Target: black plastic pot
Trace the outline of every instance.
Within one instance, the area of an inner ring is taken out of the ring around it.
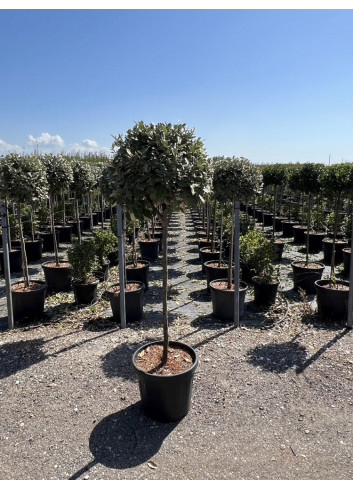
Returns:
[[[348,246],[348,241],[346,240],[337,240],[335,243],[335,263],[336,265],[343,262],[343,255],[342,250]],[[333,245],[333,241],[328,239],[327,241],[326,238],[323,242],[324,262],[329,264],[331,262]]]
[[[149,261],[150,261],[158,259],[159,245],[159,240],[155,239],[151,239],[150,241],[138,241],[138,243],[140,247],[140,251],[142,259]]]
[[[88,283],[78,283],[72,280],[72,286],[74,293],[75,300],[77,304],[91,304],[95,302],[97,298],[97,289],[99,281],[97,280],[96,282]]]
[[[38,240],[30,241],[25,241],[25,249],[28,263],[33,263],[38,261],[42,258],[43,244],[43,240],[41,239],[36,239]]]
[[[260,277],[254,276],[252,280],[254,288],[254,301],[256,305],[264,307],[269,307],[275,303],[279,285],[279,280],[272,283],[266,282],[262,282]]]
[[[55,226],[55,229],[60,232],[60,242],[63,243],[69,243],[71,242],[72,232],[72,225],[59,225]]]
[[[269,226],[273,226],[273,214],[264,212],[263,215],[264,225],[265,227]]]
[[[80,216],[80,220],[82,221],[83,225],[83,230],[90,230],[91,226],[91,220],[90,216]]]
[[[276,240],[275,238],[274,243],[276,250],[276,261],[277,263],[280,262],[283,254],[285,242],[280,240]]]
[[[112,267],[118,265],[119,261],[118,256],[118,251],[113,251],[108,253],[108,258],[110,267]]]
[[[345,248],[342,250],[343,258],[344,269],[343,271],[344,275],[348,277],[350,273],[350,268],[351,252],[351,248]]]
[[[316,232],[310,231],[309,234],[309,253],[316,253],[322,251],[323,247],[323,240],[326,236],[326,232]],[[307,231],[304,232],[305,245],[306,245],[307,235]]]
[[[95,213],[92,213],[93,226],[98,226],[99,221],[99,217],[98,213],[94,212]]]
[[[287,218],[283,216],[276,216],[275,219],[275,231],[277,232],[282,231],[282,222]]]
[[[297,221],[290,221],[284,220],[281,222],[282,230],[282,236],[286,238],[293,237],[293,226],[298,225],[299,225],[299,222]]]
[[[209,285],[213,280],[222,279],[226,279],[228,276],[228,266],[223,264],[220,268],[218,265],[219,261],[217,260],[211,260],[203,263],[204,267],[206,276],[207,283],[207,287],[209,290]],[[218,266],[212,266],[212,264],[216,264]]]
[[[222,282],[227,283],[227,280],[213,280],[209,285],[211,292],[211,296],[213,312],[214,316],[219,319],[229,321],[234,321],[234,290],[230,290],[226,289],[222,290],[215,287],[215,282]],[[240,281],[239,300],[239,317],[241,318],[243,314],[244,309],[244,305],[246,293],[248,286],[244,281]]]
[[[13,317],[15,321],[25,319],[32,320],[41,318],[44,311],[44,306],[47,287],[46,283],[44,281],[36,280],[30,280],[30,283],[39,284],[40,287],[32,290],[24,291],[16,291],[11,288],[13,311]],[[25,282],[17,282],[17,284],[21,284]]]
[[[133,283],[138,283],[140,287],[136,290],[130,291],[125,291],[125,300],[126,318],[126,322],[132,322],[140,320],[142,317],[143,313],[144,293],[145,285],[141,282],[134,281]],[[116,292],[112,290],[115,287],[121,285],[118,283],[114,284],[107,289],[106,294],[109,299],[113,314],[113,319],[120,323],[120,291]],[[128,281],[127,284],[132,283]]]
[[[50,252],[54,251],[54,240],[53,233],[50,231],[42,231],[38,233],[38,239],[42,239],[43,240],[43,244],[42,251],[45,252]],[[56,237],[57,243],[59,246],[60,238],[60,231],[56,229]]]
[[[49,261],[42,264],[43,269],[45,278],[48,288],[48,292],[57,292],[66,291],[70,290],[71,286],[71,266],[68,262],[62,261],[58,264],[64,264],[69,266],[48,266],[51,264],[55,264],[55,261]]]
[[[68,221],[67,224],[71,225],[72,229],[72,234],[77,235],[78,235],[78,227],[76,219],[75,221]],[[81,219],[79,222],[80,227],[80,231],[82,234],[83,230],[83,222]]]
[[[22,254],[21,249],[13,248],[9,253],[9,257],[10,273],[17,273],[22,271]],[[1,271],[4,275],[5,272],[4,267],[4,254],[3,250],[0,250],[0,261]]]
[[[306,230],[307,232],[307,228],[306,226],[296,225],[292,227],[294,240],[294,243],[299,244],[304,244],[305,242],[305,236],[304,234]]]
[[[189,412],[191,403],[193,380],[195,371],[198,365],[198,357],[194,349],[189,346],[179,342],[172,341],[168,342],[171,347],[176,346],[181,347],[189,352],[194,362],[189,369],[177,374],[166,376],[157,375],[145,372],[138,368],[136,364],[136,360],[141,351],[154,344],[162,344],[162,342],[155,342],[147,344],[139,348],[134,354],[132,360],[134,369],[137,375],[141,399],[141,406],[145,414],[149,417],[158,421],[165,422],[171,422],[180,420]]]
[[[133,263],[127,263],[126,266],[126,277],[128,281],[131,281],[136,282],[136,281],[144,283],[145,287],[145,293],[148,289],[148,282],[150,262],[146,260],[138,260],[138,264],[142,264],[144,266],[142,267],[135,267],[134,268]]]
[[[325,266],[321,263],[316,263],[318,268],[305,267],[305,261],[298,261],[290,263],[292,267],[293,273],[293,277],[294,289],[302,288],[307,294],[316,294],[315,282],[321,279]]]
[[[317,304],[319,316],[323,319],[343,320],[347,317],[349,290],[349,281],[336,280],[336,285],[342,285],[347,287],[345,289],[341,289],[333,287],[328,287],[326,286],[332,282],[329,280],[317,280],[315,284],[317,295]]]
[[[109,278],[109,262],[102,264],[100,268],[96,269],[93,274],[94,274],[95,277],[101,282],[107,281]]]
[[[202,268],[202,272],[206,272],[205,271],[204,263],[211,260],[215,260],[219,259],[220,255],[220,251],[219,250],[211,251],[211,248],[200,248],[200,255]]]

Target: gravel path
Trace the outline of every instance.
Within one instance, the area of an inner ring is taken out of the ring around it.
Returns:
[[[46,315],[42,323],[18,326],[15,330],[0,332],[0,476],[1,480],[70,479],[113,480],[164,480],[283,479],[348,480],[352,478],[352,405],[352,332],[342,323],[321,323],[315,314],[303,314],[304,309],[315,305],[304,304],[292,290],[289,262],[302,254],[299,247],[287,246],[281,264],[282,292],[275,307],[267,313],[257,311],[252,302],[251,289],[247,295],[245,313],[239,328],[214,319],[205,279],[202,274],[191,220],[183,215],[175,215],[171,222],[169,237],[170,263],[169,313],[171,338],[184,341],[196,349],[201,361],[195,376],[192,406],[188,415],[178,423],[161,424],[146,418],[140,410],[138,386],[131,367],[131,357],[134,350],[146,341],[161,338],[161,309],[160,298],[161,268],[160,259],[151,264],[150,288],[145,297],[144,320],[122,329],[113,321],[109,303],[102,298],[93,306],[79,307],[74,304],[72,291],[47,298]],[[113,269],[109,284],[117,281],[117,271]],[[5,299],[3,295],[0,303],[3,319]],[[40,268],[34,268],[33,273],[41,276]],[[106,284],[101,284],[99,293],[103,294]]]

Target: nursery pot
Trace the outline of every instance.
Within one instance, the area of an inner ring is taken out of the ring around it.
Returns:
[[[277,263],[280,262],[282,257],[284,248],[285,242],[281,240],[276,240],[275,238],[274,243],[276,250],[276,261]]]
[[[275,231],[277,232],[282,231],[282,222],[287,218],[283,216],[276,216],[275,219]]]
[[[53,292],[68,291],[71,287],[71,266],[69,262],[63,261],[59,262],[59,266],[57,266],[55,261],[49,261],[42,264],[43,269],[45,278],[48,288],[48,292]]]
[[[69,224],[70,224],[72,228],[72,234],[77,235],[78,235],[78,227],[77,222],[76,220],[66,223]],[[79,223],[80,227],[80,231],[82,234],[83,230],[83,222],[80,218]]]
[[[282,236],[287,238],[292,237],[293,237],[293,226],[298,225],[299,225],[299,222],[297,221],[293,221],[283,220],[282,222],[281,220],[282,232]]]
[[[351,252],[351,248],[345,248],[342,250],[343,256],[343,260],[344,268],[343,272],[345,276],[349,276],[350,272],[350,268]]]
[[[336,240],[335,245],[335,264],[337,264],[342,263],[343,259],[343,255],[342,250],[348,246],[348,241],[346,240]],[[333,245],[333,241],[331,239],[323,240],[324,262],[327,263],[331,263]]]
[[[118,257],[118,251],[113,251],[108,253],[108,258],[110,267],[112,267],[118,265],[119,262]]]
[[[21,249],[19,249],[13,248],[9,253],[9,257],[10,273],[14,273],[21,272],[22,270],[22,254]],[[4,273],[4,254],[3,250],[0,250],[0,258],[1,272]]]
[[[296,225],[291,229],[293,229],[294,243],[299,244],[304,244],[305,242],[305,231],[307,231],[307,227],[306,226]]]
[[[204,262],[204,267],[206,276],[207,284],[207,288],[210,289],[209,285],[213,280],[220,279],[226,279],[228,275],[228,265],[221,264],[220,268],[218,265],[220,261],[216,260],[209,260],[211,261]]]
[[[329,287],[331,280],[317,280],[315,284],[317,295],[317,304],[319,316],[323,319],[328,319],[339,320],[347,318],[347,312],[349,292],[349,281],[337,280],[336,279],[335,286]]]
[[[125,290],[125,297],[126,319],[127,322],[132,322],[137,321],[141,319],[143,314],[144,292],[145,287],[144,283],[136,281],[128,281]],[[120,323],[120,284],[118,283],[109,287],[106,292],[107,297],[109,298],[114,320]],[[128,290],[133,286],[129,284],[137,284],[139,287],[135,290]]]
[[[54,240],[53,233],[50,231],[42,231],[38,233],[38,239],[42,239],[43,241],[43,246],[42,251],[45,252],[50,252],[54,251]],[[60,232],[59,230],[56,230],[56,236],[57,244],[59,244]]]
[[[293,277],[294,289],[302,288],[307,294],[316,294],[315,282],[321,279],[325,267],[323,263],[311,262],[308,263],[309,266],[305,266],[305,261],[296,261],[291,263],[292,268],[293,272]]]
[[[263,214],[264,224],[265,227],[274,225],[273,224],[273,214],[264,212]]]
[[[83,230],[90,230],[91,226],[91,220],[90,216],[81,216],[80,219],[83,223]]]
[[[71,242],[72,230],[72,225],[59,225],[55,226],[55,229],[60,232],[60,242],[63,243],[69,243]]]
[[[326,232],[314,231],[310,231],[309,234],[309,253],[316,253],[323,250],[323,240],[326,236]],[[306,245],[307,235],[307,231],[305,231],[304,234],[305,239],[305,243]]]
[[[231,289],[227,288],[228,279],[218,279],[210,282],[210,285],[213,313],[216,318],[228,321],[234,321],[234,283]],[[248,286],[244,281],[240,281],[239,294],[239,317],[242,316],[244,308],[245,297]]]
[[[72,286],[74,293],[75,300],[77,304],[91,304],[96,301],[97,297],[97,287],[99,282],[97,279],[95,282],[89,283],[83,283],[72,281]]]
[[[158,421],[165,422],[171,422],[176,421],[184,417],[189,411],[191,403],[193,380],[195,371],[198,365],[198,356],[193,348],[180,342],[170,341],[169,344],[170,349],[174,347],[185,350],[190,354],[193,361],[190,368],[177,374],[167,375],[158,375],[145,372],[138,367],[136,363],[140,353],[147,348],[155,344],[162,345],[162,342],[153,342],[140,347],[134,354],[132,360],[133,366],[137,375],[141,399],[141,405],[143,410],[147,416]]]
[[[108,262],[104,263],[97,269],[93,271],[94,276],[101,282],[107,281],[109,277],[109,260]]]
[[[134,266],[133,262],[126,263],[126,277],[128,281],[136,281],[144,283],[145,287],[145,293],[148,289],[148,278],[149,272],[150,262],[146,260],[137,260],[137,267]]]
[[[140,250],[142,259],[149,261],[151,260],[155,260],[158,258],[159,246],[159,240],[157,239],[153,239],[149,240],[144,240],[138,241],[139,247],[140,245]]]
[[[261,277],[255,276],[252,279],[254,290],[254,300],[255,304],[260,306],[267,307],[271,306],[275,303],[279,285],[280,281],[275,279],[271,282],[262,282]]]
[[[38,319],[43,315],[44,309],[44,305],[47,287],[46,283],[44,281],[36,280],[30,280],[29,284],[30,288],[28,289],[24,288],[24,282],[17,282],[11,286],[11,290],[13,310],[13,317],[15,321],[23,319]]]
[[[220,255],[220,251],[219,250],[211,251],[211,248],[205,247],[207,248],[200,248],[200,255],[202,267],[202,271],[204,274],[205,270],[204,263],[211,260],[215,260],[219,259]]]
[[[25,249],[28,263],[32,263],[38,261],[42,258],[43,244],[43,240],[41,239],[36,239],[38,240],[30,241],[25,241]]]

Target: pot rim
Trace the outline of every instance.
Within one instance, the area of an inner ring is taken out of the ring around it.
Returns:
[[[297,265],[299,263],[305,263],[305,260],[296,260],[292,262],[291,261],[291,266],[297,266],[300,268],[315,270],[319,270],[318,268],[314,268],[312,269],[309,267],[308,267]],[[307,262],[310,264],[314,264],[321,265],[321,268],[324,269],[325,269],[325,265],[321,262],[311,261]]]
[[[145,284],[143,282],[136,280],[126,281],[127,284],[136,283],[141,285],[142,286],[138,289],[133,291],[126,291],[125,289],[125,294],[127,294],[139,291],[143,288],[145,288]],[[121,293],[119,292],[114,292],[109,290],[109,289],[118,285],[119,285],[120,288],[120,282],[116,282],[118,283],[111,284],[107,289],[106,292],[111,294],[113,295],[117,295]]]
[[[332,280],[328,279],[320,279],[315,281],[315,285],[318,287],[324,287],[324,284],[327,284],[326,285],[332,282]],[[350,287],[350,282],[346,280],[338,279],[340,280],[336,280],[336,283]],[[339,292],[348,292],[345,290],[336,289],[330,289]]]
[[[70,264],[69,265],[69,267],[62,267],[66,269],[70,268],[71,270],[72,266],[68,260],[59,260],[59,264],[62,263]],[[49,260],[45,262],[42,263],[42,267],[44,267],[49,264],[54,263],[56,263],[55,259],[53,260]],[[57,267],[46,267],[49,268],[57,268]]]
[[[37,283],[42,285],[42,289],[36,289],[38,292],[38,290],[42,290],[44,287],[45,289],[47,288],[47,284],[44,280],[38,279],[31,279],[30,278],[29,283]],[[25,293],[22,291],[13,291],[12,288],[15,285],[22,284],[26,282],[23,280],[19,280],[21,281],[17,281],[11,284],[11,291],[17,293]],[[27,291],[26,293],[28,293]]]
[[[245,281],[241,280],[239,281],[239,285],[242,285],[241,291],[246,290],[248,289],[248,285]],[[228,279],[214,279],[216,280],[212,280],[209,285],[211,287],[214,282],[228,282]],[[223,290],[224,292],[229,293],[229,292],[234,293],[234,291],[232,290]],[[213,287],[214,289],[219,291],[221,289],[217,289],[216,287]],[[234,284],[234,280],[232,280],[232,284]]]
[[[199,358],[197,352],[191,346],[181,342],[172,340],[169,341],[169,345],[173,346],[174,345],[181,345],[187,349],[191,351],[195,358],[193,364],[188,369],[178,373],[179,374],[174,374],[166,376],[163,376],[155,374],[151,374],[140,369],[136,364],[135,360],[139,352],[151,345],[158,344],[163,345],[163,340],[157,340],[146,343],[138,348],[134,353],[132,357],[132,362],[135,369],[145,375],[152,378],[162,378],[160,379],[169,378],[177,378],[193,370],[195,370],[199,362]]]

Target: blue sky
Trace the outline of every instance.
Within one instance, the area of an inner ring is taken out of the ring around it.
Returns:
[[[115,135],[126,132],[137,121],[183,123],[195,128],[196,135],[203,139],[208,155],[245,156],[255,163],[301,161],[328,162],[353,161],[353,10],[323,10],[199,9],[67,10],[0,10],[0,60],[1,64],[0,153],[5,154],[10,151],[32,151],[38,147],[39,151],[109,151]]]

